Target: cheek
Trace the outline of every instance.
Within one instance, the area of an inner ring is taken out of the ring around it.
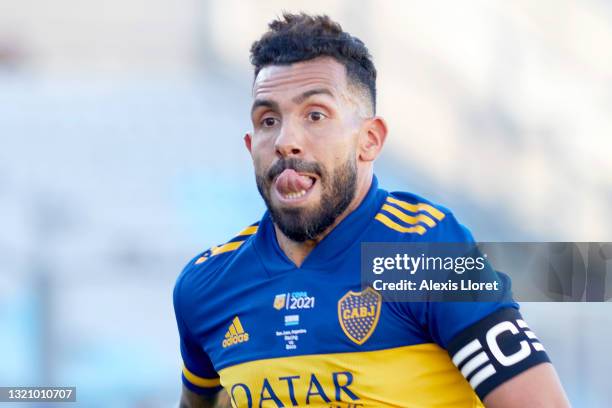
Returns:
[[[323,145],[319,150],[319,157],[331,168],[335,167],[346,162],[347,159],[356,157],[358,153],[357,148],[358,144],[356,136],[351,134],[345,134],[343,137],[333,138]]]
[[[252,159],[253,157],[253,166],[255,175],[265,177],[274,163],[275,159],[275,155],[264,154],[258,153],[260,154],[253,154]]]
[[[269,163],[265,158],[260,155],[253,154],[253,163],[256,174],[261,174],[266,171],[270,164]]]
[[[251,150],[253,157],[266,157],[275,155],[275,137],[271,134],[261,133],[256,135],[252,138],[251,145]]]
[[[347,153],[343,150],[331,150],[331,149],[324,154],[317,157],[317,161],[322,168],[326,175],[327,180],[329,183],[329,178],[333,177],[339,167],[343,165],[346,161],[346,155]]]
[[[274,147],[273,138],[269,137],[259,134],[254,136],[251,141],[251,153],[253,157],[254,161],[261,160],[267,156],[274,154]]]

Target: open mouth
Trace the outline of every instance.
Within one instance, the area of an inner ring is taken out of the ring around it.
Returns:
[[[286,169],[274,180],[274,185],[277,195],[281,201],[288,203],[295,203],[303,201],[313,189],[318,179],[313,175],[305,173],[299,173],[292,169]]]

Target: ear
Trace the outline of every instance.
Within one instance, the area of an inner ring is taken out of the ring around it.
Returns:
[[[387,133],[387,126],[385,120],[382,118],[377,116],[367,120],[362,131],[362,134],[360,142],[358,158],[363,161],[374,161],[380,153],[386,139]]]
[[[250,154],[251,152],[252,147],[251,142],[252,142],[251,138],[252,138],[250,133],[247,132],[244,137],[243,139],[246,147]]]

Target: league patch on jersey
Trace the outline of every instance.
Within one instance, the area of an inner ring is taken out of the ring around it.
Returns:
[[[349,339],[359,345],[364,344],[372,334],[377,326],[380,314],[382,299],[381,295],[369,286],[368,288],[360,292],[348,291],[338,302],[338,318],[342,329]]]
[[[276,295],[273,302],[273,307],[277,310],[285,309],[289,310],[306,309],[313,309],[315,306],[315,300],[316,300],[314,296],[309,296],[307,291],[295,291],[294,292],[290,292]]]
[[[284,294],[280,294],[276,295],[274,299],[273,306],[276,310],[279,310],[285,307],[285,304],[286,294],[282,293]]]

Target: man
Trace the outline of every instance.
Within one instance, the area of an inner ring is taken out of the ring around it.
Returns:
[[[175,284],[174,299],[184,365],[181,407],[213,407],[218,396],[225,399],[216,405],[244,407],[478,407],[569,407],[556,375],[540,343],[521,318],[517,304],[510,299],[487,303],[411,302],[383,302],[377,291],[361,288],[359,268],[360,242],[471,242],[471,234],[457,222],[451,212],[410,193],[388,193],[378,187],[372,164],[382,149],[388,131],[385,121],[376,114],[376,72],[366,46],[327,17],[287,14],[269,25],[270,30],[251,47],[251,60],[255,68],[252,112],[253,131],[243,138],[254,163],[257,187],[268,209],[260,221],[244,229],[236,237],[197,256],[186,267]]]

